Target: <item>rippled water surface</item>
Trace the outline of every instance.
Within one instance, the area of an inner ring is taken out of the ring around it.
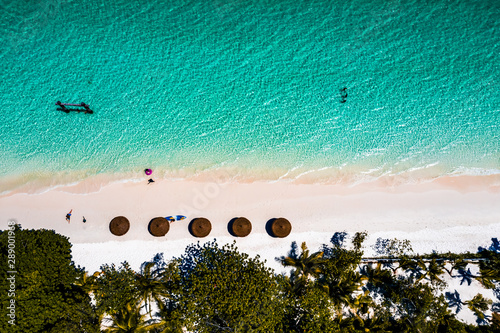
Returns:
[[[222,173],[227,178],[247,180],[303,179],[308,182],[349,182],[389,175],[411,174],[418,178],[433,178],[449,174],[487,174],[500,172],[500,1],[434,1],[432,5],[417,1],[174,1],[150,1],[146,5],[123,0],[109,1],[0,1],[0,71],[2,82],[0,86],[0,193],[32,182],[52,185],[77,181],[91,176],[132,177],[151,166],[157,176],[187,178],[206,173]],[[56,111],[55,101],[88,103],[95,112],[91,115]]]

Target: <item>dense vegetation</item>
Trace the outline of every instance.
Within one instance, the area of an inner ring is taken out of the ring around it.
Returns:
[[[72,332],[87,331],[91,327],[85,322],[92,310],[90,295],[75,284],[84,270],[76,268],[71,260],[71,245],[67,238],[48,230],[21,230],[17,225],[6,231],[0,232],[1,266],[0,272],[1,308],[0,332]],[[9,317],[12,298],[15,300],[13,316]],[[15,286],[11,287],[11,280]],[[9,243],[9,231],[10,235],[11,242]],[[14,244],[9,248],[8,244]]]
[[[186,330],[194,332],[500,332],[500,246],[495,238],[490,248],[480,248],[478,253],[414,255],[407,241],[379,239],[375,247],[380,257],[369,259],[363,257],[363,244],[366,233],[355,233],[348,243],[347,233],[335,233],[330,244],[311,254],[304,242],[300,247],[293,243],[289,254],[276,259],[291,269],[287,275],[277,275],[261,261],[238,251],[234,244],[219,246],[215,241],[189,246],[181,257],[165,262],[161,253],[142,265],[139,272],[133,271],[125,261],[120,266],[102,265],[100,271],[90,274],[75,266],[71,260],[71,245],[66,237],[47,230],[24,230],[15,225],[12,230],[0,231],[2,296],[7,294],[11,285],[8,279],[14,269],[9,266],[9,235],[15,237],[15,326],[8,316],[12,297],[2,297],[0,332],[182,332]],[[478,282],[485,288],[494,290],[495,302],[479,294],[463,301],[458,291],[446,291],[446,279],[457,279],[466,284]],[[470,309],[477,319],[477,325],[467,325],[455,317],[464,307]]]

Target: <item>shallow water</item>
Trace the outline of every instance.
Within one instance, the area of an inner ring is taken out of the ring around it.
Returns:
[[[430,5],[417,1],[377,1],[357,0],[348,2],[316,1],[150,1],[148,5],[132,4],[128,1],[48,1],[34,5],[30,2],[1,1],[0,56],[2,122],[0,128],[0,193],[29,185],[45,187],[74,182],[97,175],[117,179],[140,177],[143,168],[152,167],[156,177],[195,178],[212,174],[239,181],[291,179],[306,182],[351,182],[369,181],[385,175],[400,175],[412,182],[453,174],[487,174],[500,173],[500,3],[496,1],[435,1]],[[90,104],[94,115],[56,111],[55,101]],[[345,87],[348,95],[344,104],[341,89]]]

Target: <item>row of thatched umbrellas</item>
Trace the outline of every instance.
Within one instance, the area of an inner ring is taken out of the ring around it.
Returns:
[[[289,235],[292,228],[290,222],[284,218],[273,218],[267,222],[266,227],[268,234],[274,237],[283,238]],[[251,221],[244,217],[237,217],[232,219],[231,219],[228,225],[228,230],[230,234],[236,237],[244,237],[250,234],[252,227]],[[190,233],[196,237],[204,237],[208,236],[212,228],[211,222],[205,218],[194,218],[190,223],[188,227]],[[161,237],[168,233],[170,226],[170,222],[163,217],[156,217],[151,220],[148,226],[148,229],[152,236]],[[130,222],[125,216],[119,216],[112,219],[109,225],[111,233],[117,236],[121,236],[127,233],[130,227]]]

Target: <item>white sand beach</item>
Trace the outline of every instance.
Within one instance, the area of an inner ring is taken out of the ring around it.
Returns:
[[[207,179],[200,181],[171,181],[158,179],[155,183],[148,185],[146,180],[139,181],[117,182],[101,187],[98,182],[89,180],[70,186],[63,186],[37,193],[16,193],[0,197],[0,219],[6,228],[8,220],[15,220],[25,228],[47,228],[68,236],[73,245],[72,252],[74,263],[92,273],[105,263],[118,265],[125,260],[137,271],[143,262],[152,259],[155,254],[163,253],[166,260],[182,255],[187,245],[216,239],[219,244],[236,242],[239,249],[251,256],[259,255],[267,264],[278,272],[286,272],[274,258],[287,254],[292,241],[305,242],[312,251],[329,242],[332,235],[338,231],[356,232],[367,231],[369,236],[365,242],[365,256],[375,255],[373,245],[379,237],[411,240],[414,253],[428,253],[432,251],[475,252],[479,246],[487,247],[491,242],[491,237],[500,237],[500,175],[441,178],[429,183],[400,185],[393,178],[354,186],[340,185],[301,184],[281,181],[272,183],[225,183]],[[153,217],[185,214],[188,219],[171,223],[170,231],[163,237],[152,237],[146,228]],[[286,217],[292,223],[292,233],[284,239],[270,237],[265,230],[266,222],[273,217]],[[244,216],[252,222],[252,233],[244,238],[235,238],[228,233],[228,222],[234,217]],[[479,292],[490,299],[494,298],[492,291],[484,289],[475,281],[471,287],[460,285],[458,279],[449,279],[449,291],[458,290],[466,300]],[[209,236],[199,239],[189,234],[188,225],[194,217],[206,217],[212,222],[212,230]],[[116,216],[126,216],[130,222],[130,230],[122,237],[111,235],[108,223]],[[459,314],[460,319],[473,324],[476,317],[466,309]],[[65,221],[65,215],[72,209],[71,223]],[[87,223],[81,222],[84,215]]]
[[[258,254],[279,272],[281,268],[273,258],[286,254],[292,241],[306,241],[310,249],[315,250],[322,244],[328,243],[334,232],[341,231],[367,231],[369,235],[365,250],[366,255],[374,254],[371,246],[378,237],[407,239],[411,241],[415,252],[448,251],[476,251],[478,246],[488,246],[492,237],[500,237],[500,175],[441,178],[432,182],[409,185],[397,185],[393,178],[354,186],[340,185],[300,184],[288,182],[221,183],[215,180],[193,181],[172,181],[159,179],[149,186],[146,181],[112,183],[101,188],[90,179],[76,185],[59,187],[39,193],[17,193],[0,197],[0,218],[5,227],[8,220],[15,220],[25,228],[48,228],[67,236],[73,244],[73,256],[75,263],[93,272],[103,263],[119,263],[126,260],[136,269],[159,252],[164,252],[167,259],[182,254],[186,246],[191,243],[216,239],[221,243],[236,241],[238,247],[251,255]],[[163,238],[152,237],[146,229],[150,220],[158,216],[164,217],[177,214],[188,216],[186,220],[172,223],[170,230]],[[266,222],[273,217],[286,217],[292,224],[292,232],[286,239],[271,238],[265,231]],[[234,238],[228,233],[227,225],[232,217],[244,216],[252,222],[252,233],[246,238]],[[206,217],[212,222],[212,232],[205,238],[197,239],[188,232],[189,221],[196,217]],[[116,216],[126,216],[131,224],[129,232],[119,238],[109,232],[109,221]],[[65,215],[73,208],[71,223],[66,222]],[[81,222],[84,215],[87,223]]]

